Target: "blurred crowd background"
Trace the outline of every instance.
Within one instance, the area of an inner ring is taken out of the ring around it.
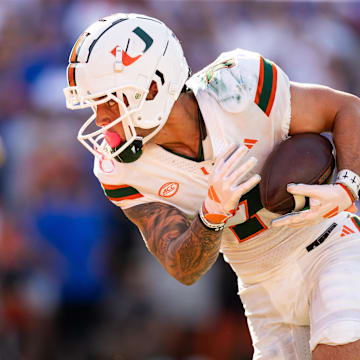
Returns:
[[[251,360],[252,350],[241,303],[237,295],[236,277],[220,258],[212,270],[191,288],[180,285],[168,275],[148,252],[135,228],[124,217],[119,209],[109,203],[92,173],[92,155],[75,140],[79,126],[88,116],[88,112],[73,112],[66,110],[62,90],[66,85],[65,69],[72,45],[84,29],[93,21],[115,12],[138,12],[159,18],[169,25],[181,41],[190,65],[195,72],[215,59],[220,52],[239,47],[257,51],[280,65],[292,80],[321,83],[360,95],[359,53],[360,49],[360,2],[233,1],[137,0],[0,0],[0,131],[5,157],[0,176],[0,359],[17,360]]]

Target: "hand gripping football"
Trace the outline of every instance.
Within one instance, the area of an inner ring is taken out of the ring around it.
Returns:
[[[288,183],[321,184],[327,181],[332,174],[335,166],[335,161],[331,142],[327,138],[316,133],[301,133],[293,136],[278,144],[269,155],[265,163],[261,172],[260,193],[261,200],[263,207],[272,212],[280,214],[285,214],[295,210],[301,210],[305,204],[305,197],[299,197],[295,199],[293,195],[287,192]]]

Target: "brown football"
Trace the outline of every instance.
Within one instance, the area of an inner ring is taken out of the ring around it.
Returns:
[[[332,145],[330,141],[322,135],[315,133],[301,133],[293,136],[285,140],[276,146],[269,155],[261,171],[260,194],[261,200],[263,207],[272,212],[280,214],[285,214],[295,209],[295,200],[293,195],[287,192],[287,184],[292,183],[315,184],[321,184],[327,181],[332,174],[335,164]]]

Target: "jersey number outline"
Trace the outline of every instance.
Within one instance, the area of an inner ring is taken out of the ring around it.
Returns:
[[[257,185],[251,190],[247,193],[242,196],[239,203],[245,205],[249,217],[248,220],[242,223],[231,226],[229,228],[233,233],[239,242],[243,242],[255,236],[268,229],[268,228],[261,219],[257,212],[263,208],[260,198],[259,185]]]

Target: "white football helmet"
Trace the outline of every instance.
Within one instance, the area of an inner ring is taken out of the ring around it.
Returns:
[[[141,155],[141,146],[158,133],[165,123],[173,105],[179,95],[190,73],[182,48],[177,38],[167,26],[157,19],[137,14],[125,14],[119,13],[101,19],[93,24],[84,31],[76,42],[71,52],[67,69],[68,87],[64,89],[68,109],[79,109],[89,107],[95,112],[81,127],[78,134],[78,140],[93,154],[101,158],[115,158],[121,161],[129,162],[135,160]],[[98,130],[89,132],[89,126],[96,121],[97,105],[107,102],[112,99],[118,103],[120,116],[111,123]],[[126,138],[124,142],[115,147],[108,141],[104,141],[105,134],[111,127],[122,122]],[[150,85],[155,80],[158,91],[155,97],[151,100],[146,99]],[[144,138],[137,136],[135,127],[146,129],[154,129]]]

